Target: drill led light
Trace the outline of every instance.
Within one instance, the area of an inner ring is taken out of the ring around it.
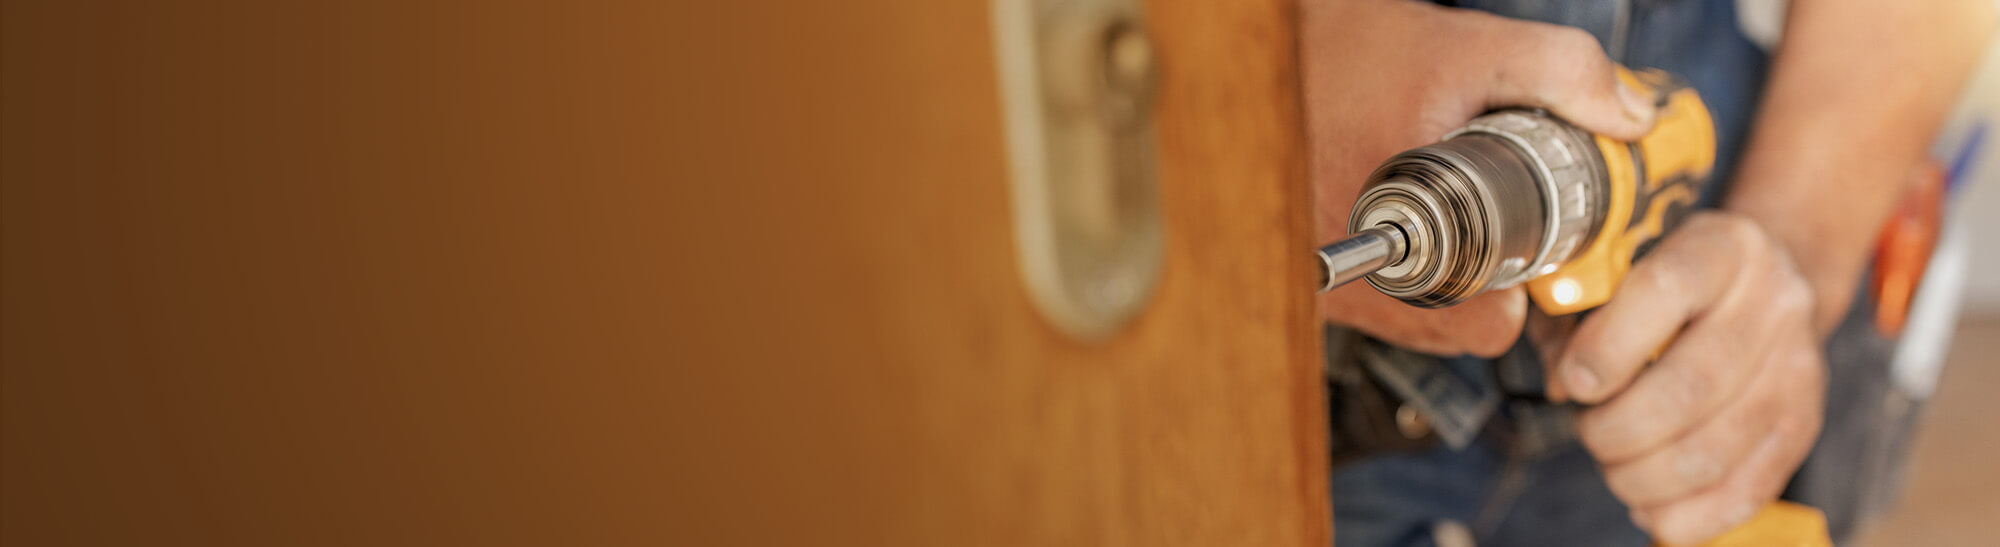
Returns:
[[[1580,286],[1575,280],[1564,278],[1556,281],[1551,288],[1551,296],[1557,304],[1566,305],[1576,302],[1581,295]]]

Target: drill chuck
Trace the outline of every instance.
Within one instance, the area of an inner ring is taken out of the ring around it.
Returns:
[[[1397,154],[1371,174],[1349,218],[1350,238],[1319,249],[1328,271],[1322,291],[1361,277],[1381,292],[1421,307],[1452,306],[1486,291],[1507,288],[1549,272],[1585,247],[1604,220],[1606,207],[1606,173],[1592,135],[1535,111],[1505,110],[1481,116],[1440,142]],[[1391,252],[1398,246],[1385,240],[1400,237],[1402,253]]]

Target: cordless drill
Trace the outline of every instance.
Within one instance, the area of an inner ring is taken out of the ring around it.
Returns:
[[[1363,277],[1381,292],[1421,307],[1448,307],[1485,292],[1524,284],[1537,306],[1552,316],[1589,309],[1608,301],[1636,257],[1690,211],[1714,164],[1714,132],[1711,117],[1695,91],[1660,71],[1620,71],[1625,83],[1652,93],[1660,110],[1656,128],[1636,143],[1591,134],[1536,109],[1505,109],[1477,117],[1439,142],[1406,151],[1387,160],[1371,174],[1349,218],[1350,237],[1318,250],[1325,269],[1321,292]]]
[[[1714,166],[1716,144],[1712,118],[1696,91],[1665,72],[1620,69],[1621,83],[1650,93],[1659,112],[1656,128],[1635,143],[1592,134],[1536,109],[1505,109],[1479,116],[1435,143],[1399,153],[1379,166],[1369,177],[1349,217],[1350,237],[1318,249],[1324,270],[1320,292],[1363,278],[1378,291],[1416,306],[1435,308],[1455,305],[1484,292],[1521,285],[1540,310],[1552,316],[1581,312],[1608,302],[1635,261],[1691,211]],[[1780,502],[1767,507],[1746,524],[1707,544],[1712,547],[1747,545],[1830,546],[1822,516],[1812,509]]]

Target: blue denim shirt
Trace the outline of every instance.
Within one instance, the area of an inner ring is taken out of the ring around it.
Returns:
[[[1374,343],[1343,348],[1404,405],[1419,414],[1441,442],[1429,450],[1376,455],[1335,470],[1333,486],[1337,546],[1434,545],[1442,527],[1465,531],[1481,545],[1648,545],[1651,541],[1629,521],[1627,509],[1611,495],[1593,461],[1574,438],[1572,407],[1541,400],[1542,364],[1525,342],[1498,360],[1427,356]],[[1628,66],[1660,68],[1682,77],[1699,91],[1715,119],[1718,146],[1715,176],[1697,205],[1712,208],[1727,191],[1766,78],[1770,57],[1741,34],[1732,0],[1446,0],[1443,4],[1577,27],[1596,35],[1610,57]],[[1893,344],[1867,328],[1873,305],[1861,298],[1829,348],[1829,404],[1825,433],[1786,495],[1824,509],[1837,540],[1850,532],[1859,518],[1884,500],[1900,456],[1882,449],[1907,433],[1914,411],[1884,418],[1876,409],[1896,407],[1886,370]]]

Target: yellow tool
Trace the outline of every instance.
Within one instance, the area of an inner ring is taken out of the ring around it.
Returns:
[[[1624,84],[1651,93],[1660,111],[1656,128],[1635,143],[1594,135],[1535,109],[1506,109],[1482,115],[1437,142],[1392,156],[1371,174],[1349,218],[1350,237],[1318,250],[1324,269],[1321,292],[1363,278],[1381,292],[1421,307],[1449,307],[1484,292],[1525,284],[1528,295],[1542,311],[1553,316],[1588,310],[1609,301],[1636,258],[1690,212],[1713,168],[1716,147],[1712,118],[1695,91],[1664,72],[1620,70]],[[1780,502],[1710,545],[1830,545],[1823,521],[1814,509]]]
[[[1351,237],[1322,248],[1319,254],[1325,269],[1322,292],[1362,277],[1382,292],[1422,307],[1448,307],[1487,291],[1527,283],[1528,291],[1541,310],[1556,316],[1588,309],[1608,301],[1639,252],[1689,212],[1714,163],[1713,121],[1695,91],[1662,72],[1620,72],[1627,84],[1652,92],[1661,111],[1655,130],[1635,143],[1593,135],[1538,110],[1506,109],[1479,116],[1439,142],[1394,155],[1371,174],[1349,218]]]

